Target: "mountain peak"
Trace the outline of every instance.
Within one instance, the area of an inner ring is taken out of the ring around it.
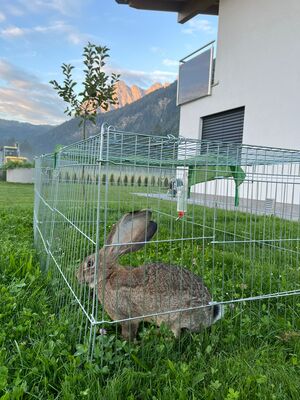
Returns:
[[[162,88],[166,88],[170,83],[164,83],[164,84],[157,82],[152,85],[148,88],[144,89],[135,84],[131,86],[127,85],[125,81],[121,80],[116,84],[116,96],[118,99],[118,104],[108,109],[110,110],[120,108],[128,104],[130,104],[140,99],[146,95],[155,91]]]
[[[168,87],[171,84],[167,83],[163,83],[155,82],[154,84],[149,87],[149,88],[145,90],[145,94],[148,94],[159,89]]]

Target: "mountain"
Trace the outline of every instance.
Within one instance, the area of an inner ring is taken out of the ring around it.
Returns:
[[[116,83],[116,96],[118,99],[118,104],[110,108],[109,111],[123,107],[128,104],[130,104],[140,99],[144,96],[157,90],[161,88],[165,88],[170,85],[168,84],[155,83],[147,89],[143,89],[137,86],[138,85],[129,86],[122,80]]]
[[[31,158],[35,151],[34,141],[41,135],[46,135],[48,131],[52,130],[54,126],[48,125],[34,125],[29,123],[25,123],[14,121],[0,119],[0,147],[3,145],[11,145],[15,144],[15,141],[19,143],[22,155],[26,156]]]
[[[141,98],[126,105],[120,108],[103,113],[98,114],[96,126],[90,123],[87,124],[87,135],[93,135],[100,131],[101,125],[105,122],[121,130],[142,133],[157,135],[173,134],[178,136],[179,124],[179,109],[176,105],[176,101],[177,81],[165,87],[160,87],[160,84],[155,85],[143,92],[140,88],[134,86],[130,88],[131,98],[132,99],[141,94]],[[74,118],[56,127],[44,125],[36,125],[21,123],[13,121],[0,120],[0,145],[11,144],[15,141],[19,141],[22,154],[31,158],[35,155],[51,152],[54,150],[57,144],[66,145],[81,139],[82,135],[82,130],[78,126],[79,122],[79,118]],[[125,86],[121,85],[125,91]]]
[[[90,123],[87,124],[87,135],[93,135],[99,132],[102,124],[104,122],[115,127],[120,130],[157,135],[162,135],[171,134],[178,135],[179,127],[179,109],[176,105],[177,82],[166,87],[160,88],[145,95],[140,99],[121,108],[104,113],[98,114],[96,126]],[[57,144],[66,145],[81,139],[82,135],[82,131],[78,126],[79,122],[79,118],[74,118],[56,127],[44,134],[39,135],[36,150],[37,154],[42,153],[52,152]]]

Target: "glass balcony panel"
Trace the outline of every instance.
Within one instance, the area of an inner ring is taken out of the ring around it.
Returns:
[[[185,103],[189,102],[208,95],[211,93],[211,89],[213,68],[213,57],[214,49],[212,45],[210,48],[202,52],[198,55],[187,61],[182,60],[179,69],[179,77],[177,101],[177,105],[181,105]]]

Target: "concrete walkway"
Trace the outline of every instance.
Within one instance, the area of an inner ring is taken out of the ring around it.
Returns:
[[[188,204],[200,205],[212,208],[218,208],[226,210],[244,212],[259,215],[275,216],[283,219],[295,221],[300,221],[300,206],[293,204],[287,204],[276,202],[272,199],[267,199],[264,201],[260,200],[240,198],[239,206],[235,208],[234,201],[234,197],[218,196],[210,195],[208,194],[192,193],[190,199],[188,199]],[[138,196],[155,198],[170,201],[177,202],[177,198],[172,197],[166,193],[133,193]]]

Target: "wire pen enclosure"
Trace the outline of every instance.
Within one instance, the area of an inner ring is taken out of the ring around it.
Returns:
[[[134,340],[144,343],[164,337],[173,342],[219,337],[230,342],[242,341],[245,335],[255,337],[262,325],[272,327],[272,321],[279,321],[284,329],[299,329],[300,265],[299,261],[300,219],[300,151],[209,142],[170,136],[163,137],[123,132],[111,128],[103,129],[100,134],[63,148],[57,154],[43,155],[36,160],[35,200],[34,221],[35,243],[40,255],[42,268],[52,274],[58,311],[75,317],[74,325],[81,341],[86,343],[90,355],[103,355],[103,345],[109,336],[130,343]]]

